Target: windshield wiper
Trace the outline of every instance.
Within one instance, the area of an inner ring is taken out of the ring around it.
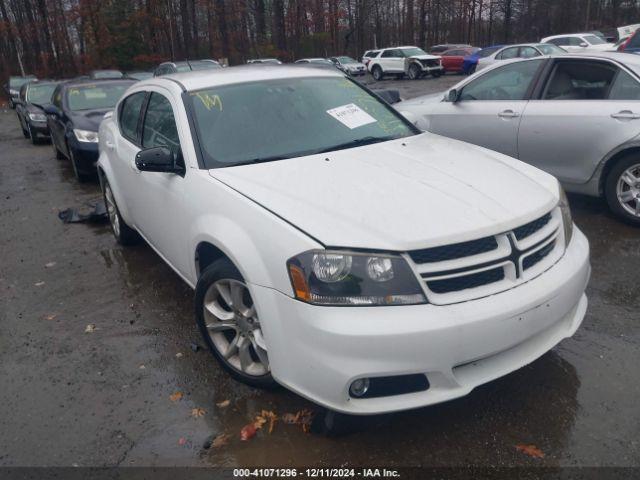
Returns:
[[[323,153],[362,146],[383,142],[399,138],[394,136],[380,137],[367,136],[362,138],[353,140],[319,150],[313,153]]]
[[[263,157],[259,157],[248,160],[238,162],[227,165],[227,167],[231,167],[269,162],[274,161],[291,158],[294,158],[291,156],[275,155],[273,156]]]

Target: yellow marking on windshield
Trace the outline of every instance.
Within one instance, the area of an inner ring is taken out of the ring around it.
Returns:
[[[206,109],[210,111],[216,106],[222,113],[223,107],[222,101],[219,96],[220,95],[215,94],[213,95],[206,92],[200,92],[195,94],[200,100]]]

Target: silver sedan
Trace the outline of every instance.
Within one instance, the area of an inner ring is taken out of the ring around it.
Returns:
[[[568,191],[604,197],[614,213],[640,227],[640,56],[615,53],[593,53],[593,54],[546,56],[523,60],[505,61],[481,71],[442,93],[403,101],[394,105],[399,111],[412,118],[419,128],[485,147],[519,159],[542,169],[558,177]]]

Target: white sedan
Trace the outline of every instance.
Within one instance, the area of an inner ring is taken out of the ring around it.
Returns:
[[[540,43],[527,43],[529,44],[508,45],[496,50],[489,55],[483,56],[479,58],[475,71],[480,70],[501,61],[519,58],[532,58],[546,55],[563,54],[567,52],[556,45]]]
[[[418,130],[395,111],[339,72],[311,68],[250,66],[207,72],[176,74],[136,83],[100,127],[99,174],[114,235],[124,245],[143,237],[195,292],[196,322],[213,355],[232,376],[255,387],[280,384],[330,409],[355,414],[371,414],[419,407],[463,396],[475,387],[528,364],[577,331],[588,307],[584,291],[590,275],[588,240],[572,223],[568,204],[555,177],[503,155]]]

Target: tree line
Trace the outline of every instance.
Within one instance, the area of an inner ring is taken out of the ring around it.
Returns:
[[[230,64],[244,63],[248,58],[275,57],[287,62],[305,56],[326,56],[344,54],[359,58],[366,49],[403,44],[417,45],[424,48],[439,43],[467,43],[480,46],[525,41],[537,41],[545,35],[608,28],[640,22],[640,0],[0,0],[0,75],[20,74],[21,70],[43,77],[66,77],[87,72],[93,68],[148,69],[163,61],[204,58],[227,59]]]

